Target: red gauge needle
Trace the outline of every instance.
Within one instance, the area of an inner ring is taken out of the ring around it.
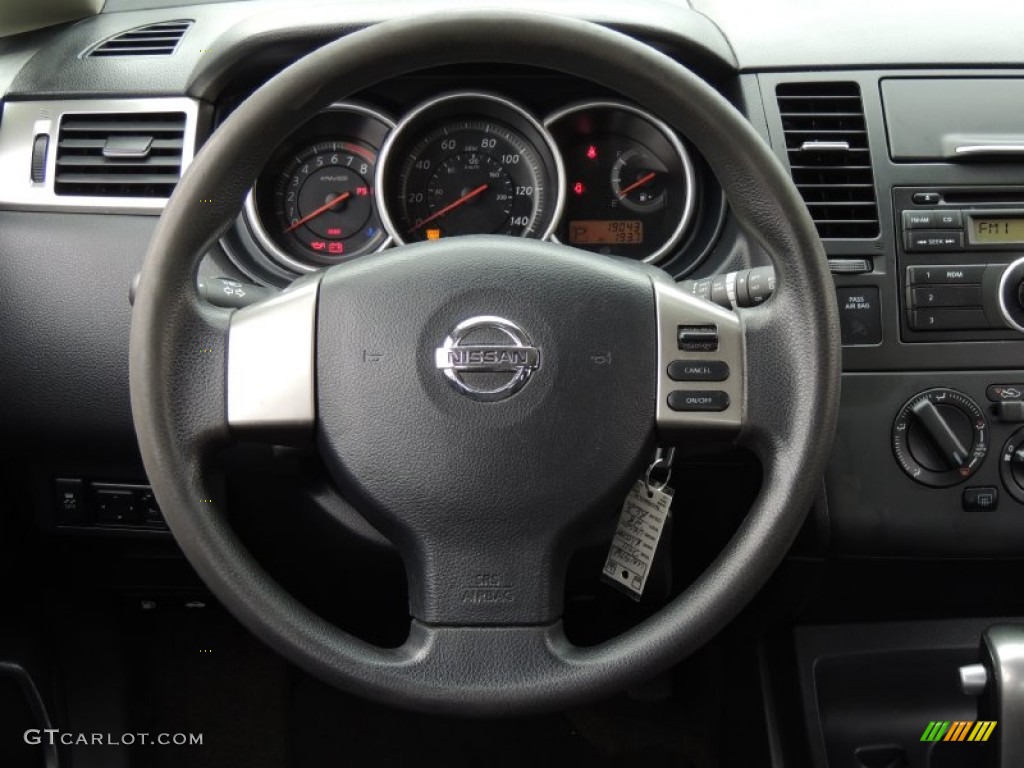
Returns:
[[[635,189],[647,183],[656,177],[656,172],[651,172],[619,192],[618,196],[620,200]]]
[[[408,231],[414,232],[434,220],[446,214],[487,190],[490,184],[485,183],[472,190],[425,219],[422,220]]]
[[[339,203],[345,200],[351,196],[351,192],[345,192],[341,194],[297,221],[285,230],[285,233],[289,233],[330,209]]]

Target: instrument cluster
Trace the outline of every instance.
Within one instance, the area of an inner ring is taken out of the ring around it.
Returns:
[[[363,103],[338,103],[296,131],[274,154],[247,199],[243,221],[253,239],[278,267],[291,274],[311,271],[404,243],[439,240],[469,234],[496,234],[554,240],[588,251],[659,263],[675,258],[695,229],[695,214],[701,204],[697,170],[689,149],[667,125],[634,105],[612,99],[578,102],[540,119],[509,98],[482,91],[458,91],[430,98],[397,119]]]

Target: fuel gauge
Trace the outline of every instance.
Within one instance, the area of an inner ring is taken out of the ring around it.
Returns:
[[[560,241],[584,250],[659,263],[677,252],[689,230],[696,208],[694,171],[689,155],[677,136],[663,123],[634,106],[612,102],[594,102],[574,105],[549,117],[546,122],[561,151],[567,179],[566,202],[555,236]]]
[[[666,202],[666,185],[669,180],[669,174],[665,164],[646,149],[638,145],[622,152],[614,162],[611,173],[611,185],[612,193],[625,208],[640,213],[652,213],[664,207]]]

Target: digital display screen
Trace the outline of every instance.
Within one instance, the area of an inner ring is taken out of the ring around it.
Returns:
[[[1024,218],[977,218],[971,217],[972,242],[1001,244],[1010,243],[1024,243]]]
[[[580,245],[623,244],[641,244],[643,240],[643,222],[639,220],[581,220],[569,222],[569,243]]]

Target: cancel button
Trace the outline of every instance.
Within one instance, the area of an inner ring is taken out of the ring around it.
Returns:
[[[668,376],[675,381],[725,381],[729,376],[730,370],[727,362],[716,360],[677,360],[670,363],[668,367]]]
[[[706,391],[672,391],[668,397],[668,406],[675,411],[684,411],[693,412],[697,411],[716,412],[723,411],[729,407],[730,401],[728,394],[722,391],[710,390]]]

